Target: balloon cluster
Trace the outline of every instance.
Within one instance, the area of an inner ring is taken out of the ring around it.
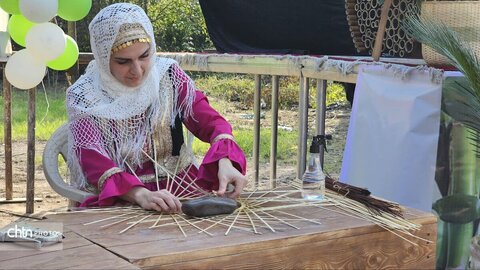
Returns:
[[[62,29],[57,25],[50,22],[56,15],[67,21],[77,21],[85,17],[91,9],[92,0],[0,0],[0,7],[9,14],[12,14],[8,22],[7,29],[12,39],[18,44],[25,48],[13,54],[8,60],[5,69],[5,73],[8,80],[11,84],[20,89],[29,89],[34,87],[42,81],[48,67],[55,70],[65,70],[74,65],[78,58],[79,52],[78,46],[74,39],[64,33]]]

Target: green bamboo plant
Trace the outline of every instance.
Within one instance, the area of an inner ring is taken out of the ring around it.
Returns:
[[[416,40],[431,47],[437,52],[447,57],[453,66],[463,73],[464,77],[446,80],[443,87],[442,110],[455,121],[451,122],[446,116],[440,129],[441,136],[448,136],[449,140],[439,141],[438,164],[447,161],[442,167],[448,166],[450,168],[443,171],[443,175],[437,172],[436,180],[443,197],[433,204],[433,208],[439,216],[437,244],[437,268],[448,268],[467,267],[469,256],[469,248],[480,214],[480,203],[478,191],[480,185],[477,181],[478,170],[476,170],[479,155],[480,131],[480,65],[474,52],[462,39],[456,32],[441,22],[431,18],[421,17],[416,13],[411,13],[404,24],[404,29]]]

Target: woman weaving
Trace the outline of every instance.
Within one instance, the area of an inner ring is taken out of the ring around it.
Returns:
[[[69,118],[69,168],[79,187],[97,194],[86,199],[80,206],[109,206],[127,201],[148,209],[173,213],[181,211],[180,199],[196,196],[201,190],[216,191],[219,196],[238,197],[246,184],[245,171],[246,163],[244,153],[234,141],[230,124],[210,106],[204,94],[196,89],[193,82],[174,60],[157,57],[152,24],[143,10],[134,4],[119,3],[111,5],[101,10],[89,25],[91,48],[95,59],[88,65],[84,75],[67,90],[67,103]],[[193,153],[185,146],[182,128],[182,122],[197,138],[212,144],[199,168],[193,165]],[[230,194],[225,191],[228,184],[232,184],[235,188]]]

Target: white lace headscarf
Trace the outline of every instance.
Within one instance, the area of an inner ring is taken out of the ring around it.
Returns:
[[[78,161],[79,148],[95,150],[114,161],[120,169],[137,168],[146,160],[143,151],[150,149],[150,137],[154,130],[160,125],[168,127],[173,124],[178,113],[185,117],[192,115],[192,104],[194,96],[194,88],[193,81],[187,77],[178,77],[168,71],[171,66],[176,64],[174,60],[156,57],[156,48],[152,24],[143,10],[137,5],[125,3],[117,3],[103,9],[97,14],[89,25],[91,48],[95,59],[89,63],[85,73],[67,91],[67,103],[70,127],[69,148],[69,166],[73,180],[77,186],[84,187],[86,183]],[[141,24],[150,39],[150,48],[151,62],[140,85],[136,87],[125,86],[112,75],[109,64],[112,48],[120,29],[123,24]],[[178,95],[176,89],[186,81],[188,86],[187,96],[181,105],[177,106]]]

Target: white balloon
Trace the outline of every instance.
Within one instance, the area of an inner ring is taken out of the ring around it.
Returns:
[[[19,7],[21,14],[31,22],[40,23],[47,22],[51,20],[52,18],[56,16],[58,9],[58,0],[19,0]]]
[[[66,37],[63,31],[60,27],[52,23],[48,22],[35,25],[30,29],[26,36],[26,48],[33,54],[38,58],[46,62],[50,61],[60,56],[64,52],[66,45]]]
[[[6,78],[11,84],[17,88],[26,90],[34,87],[38,85],[43,79],[45,75],[46,71],[46,64],[42,61],[34,57],[34,55],[29,52],[28,49],[22,49],[11,56],[8,60],[6,64],[5,71]]]

